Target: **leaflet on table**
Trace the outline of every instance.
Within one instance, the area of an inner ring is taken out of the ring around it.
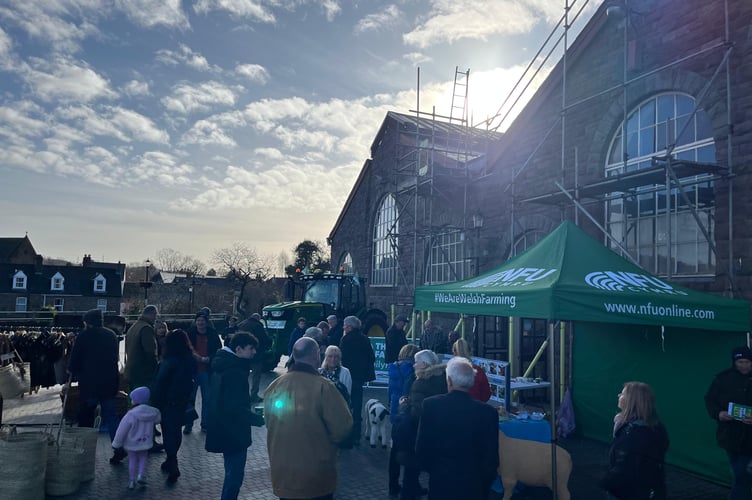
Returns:
[[[738,420],[742,420],[747,417],[752,417],[752,407],[730,402],[728,405],[728,414],[733,418]]]

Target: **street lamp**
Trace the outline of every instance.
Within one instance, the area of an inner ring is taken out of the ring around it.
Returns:
[[[145,279],[140,284],[144,289],[144,308],[148,303],[148,289],[152,286],[152,282],[149,279],[149,270],[151,262],[148,258],[145,262]]]

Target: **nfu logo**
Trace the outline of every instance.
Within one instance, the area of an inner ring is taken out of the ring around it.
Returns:
[[[636,292],[649,292],[674,295],[688,295],[683,291],[674,289],[671,285],[653,276],[643,274],[621,271],[617,272],[607,271],[596,271],[585,276],[585,282],[589,285],[598,289],[619,292],[625,291]]]

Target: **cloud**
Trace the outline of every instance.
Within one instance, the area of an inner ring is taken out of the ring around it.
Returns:
[[[388,5],[383,11],[367,15],[356,24],[353,31],[357,34],[369,31],[378,31],[383,29],[387,29],[395,25],[399,20],[402,14],[402,13],[396,5]]]
[[[540,22],[541,14],[547,17],[554,12],[554,2],[547,0],[511,0],[490,2],[478,0],[431,0],[431,9],[426,18],[413,30],[403,35],[403,40],[405,44],[423,49],[441,43],[451,43],[464,39],[486,40],[493,35],[523,34],[529,32],[536,23]],[[558,6],[561,15],[561,6]]]
[[[73,53],[79,50],[81,42],[88,37],[100,35],[99,31],[92,19],[105,9],[100,0],[85,0],[65,2],[53,1],[36,2],[25,0],[11,0],[3,3],[10,7],[0,7],[0,19],[5,19],[8,24],[13,24],[19,27],[32,38],[47,43],[52,51],[58,53]]]
[[[35,95],[44,101],[49,102],[55,101],[66,102],[70,101],[87,103],[101,98],[108,99],[116,98],[117,94],[110,87],[109,81],[95,71],[84,62],[75,60],[65,57],[56,57],[48,61],[33,58],[30,63],[23,63],[19,70],[21,76],[32,89]]]
[[[147,82],[135,80],[132,80],[123,85],[122,89],[124,93],[130,96],[146,96],[150,95],[149,85]]]
[[[147,28],[151,28],[157,26],[165,26],[171,28],[188,29],[190,26],[188,19],[183,11],[181,6],[182,0],[115,0],[116,7],[126,14],[127,17],[140,26]]]
[[[162,104],[170,111],[182,114],[187,114],[199,111],[205,111],[209,110],[216,105],[231,106],[235,104],[236,96],[236,90],[219,82],[213,81],[208,81],[195,86],[188,83],[182,83],[173,87],[171,96],[166,96],[161,99]]]
[[[0,27],[0,62],[9,58],[12,50],[12,40],[8,34]]]
[[[202,145],[216,145],[220,146],[233,147],[237,146],[235,140],[231,137],[221,128],[219,124],[205,120],[199,120],[182,137],[180,143],[183,145],[193,144]]]
[[[245,77],[251,81],[264,84],[269,80],[269,73],[263,66],[256,64],[240,64],[235,67],[235,72],[239,75]]]
[[[275,16],[262,4],[266,2],[255,0],[198,0],[194,6],[194,11],[199,14],[206,14],[215,11],[225,11],[234,16],[238,17],[255,19],[257,21],[265,23],[275,23]]]
[[[210,65],[206,58],[200,54],[194,51],[186,45],[181,43],[178,51],[174,51],[167,49],[161,49],[156,52],[156,60],[163,64],[173,66],[184,65],[199,71],[206,72],[212,71],[217,72],[222,70],[216,66]]]
[[[157,151],[149,151],[136,157],[127,169],[123,170],[122,175],[131,182],[138,181],[147,181],[154,180],[167,187],[178,186],[185,186],[191,184],[195,170],[192,166],[179,162],[175,156],[165,152]]]
[[[418,52],[411,52],[403,55],[403,59],[408,61],[414,65],[417,65],[424,62],[428,62],[433,61],[431,57],[425,54]]]
[[[151,119],[134,111],[116,106],[105,107],[98,111],[88,106],[74,106],[57,110],[60,119],[72,121],[86,133],[91,135],[111,137],[127,143],[135,140],[150,143],[169,144],[169,135],[157,127]]]

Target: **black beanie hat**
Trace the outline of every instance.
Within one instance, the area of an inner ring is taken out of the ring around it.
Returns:
[[[752,361],[752,350],[745,346],[735,347],[732,353],[732,363],[740,359],[746,359]]]
[[[97,327],[101,327],[103,324],[103,312],[99,309],[93,309],[86,312],[83,316],[83,321],[87,323],[90,326]]]

